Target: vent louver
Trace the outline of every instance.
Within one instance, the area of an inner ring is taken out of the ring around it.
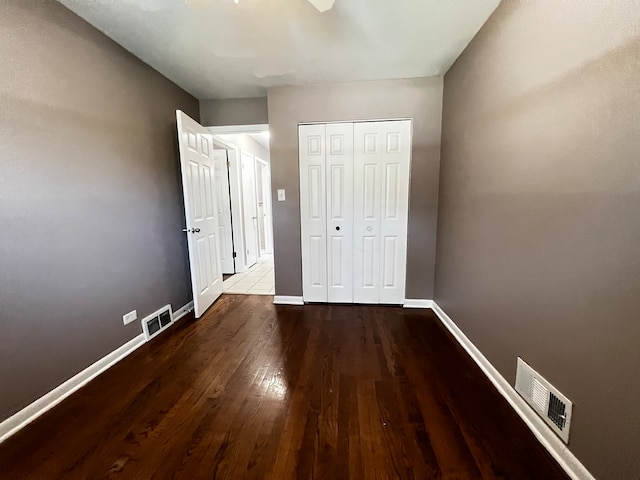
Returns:
[[[158,318],[154,318],[147,322],[147,328],[149,336],[150,337],[160,330],[161,327]]]
[[[159,320],[161,327],[165,327],[170,324],[172,320],[170,311],[169,310],[162,312],[159,316]]]
[[[569,430],[572,413],[572,403],[545,379],[520,358],[518,356],[515,389],[522,397],[533,409],[566,444],[569,440]]]
[[[556,396],[552,392],[549,395],[549,405],[547,415],[549,419],[551,419],[560,430],[564,430],[566,423],[566,404]]]

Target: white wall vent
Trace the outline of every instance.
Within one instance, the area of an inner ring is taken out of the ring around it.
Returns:
[[[518,356],[517,363],[517,367],[515,389],[533,409],[566,444],[569,440],[569,435],[572,413],[572,402],[554,387]]]
[[[154,337],[167,328],[173,323],[173,317],[171,305],[167,305],[152,314],[146,317],[141,321],[144,334],[147,341]]]

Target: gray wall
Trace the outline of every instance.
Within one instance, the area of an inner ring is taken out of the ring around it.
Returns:
[[[199,102],[56,2],[15,0],[0,3],[0,126],[0,344],[0,420],[7,417],[142,332],[140,322],[122,325],[122,315],[137,308],[139,319],[169,302],[177,309],[191,298],[186,245],[182,230],[184,219],[176,142],[175,109],[180,109],[197,118]]]
[[[596,2],[543,0],[524,2],[505,0],[445,77],[435,299],[507,379],[514,381],[516,356],[521,356],[576,403],[569,449],[600,479],[640,479],[640,194],[640,9],[637,2]]]
[[[273,202],[275,279],[277,295],[302,296],[302,283],[297,124],[303,122],[343,121],[413,117],[413,139],[408,233],[407,298],[432,299],[433,286],[440,149],[442,94],[443,78],[366,82],[298,87],[275,87],[268,90],[272,190]],[[278,202],[275,197],[277,189],[286,189],[286,202]]]
[[[254,98],[220,99],[202,100],[200,103],[200,115],[202,125],[209,126],[250,125],[268,124],[267,97],[256,97]]]

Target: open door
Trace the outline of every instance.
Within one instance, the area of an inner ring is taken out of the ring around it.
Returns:
[[[257,262],[259,255],[258,232],[258,223],[255,178],[255,161],[253,155],[243,152],[242,155],[242,173],[243,195],[243,206],[245,233],[246,265],[248,269]]]
[[[222,272],[224,274],[235,274],[234,257],[234,249],[233,240],[231,207],[229,183],[227,150],[214,150],[215,172],[215,185],[217,197],[217,202],[219,225],[220,255]]]
[[[256,181],[257,203],[258,239],[260,256],[267,254],[269,249],[268,240],[269,231],[268,228],[268,204],[267,199],[268,195],[267,190],[267,164],[256,157]]]
[[[223,280],[220,260],[219,227],[212,138],[207,130],[180,110],[176,111],[185,211],[187,236],[195,317],[200,318],[223,292]]]

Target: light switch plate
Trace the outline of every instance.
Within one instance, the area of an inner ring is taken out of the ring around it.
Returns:
[[[277,192],[277,197],[279,202],[285,201],[285,190],[283,189],[278,189]]]

